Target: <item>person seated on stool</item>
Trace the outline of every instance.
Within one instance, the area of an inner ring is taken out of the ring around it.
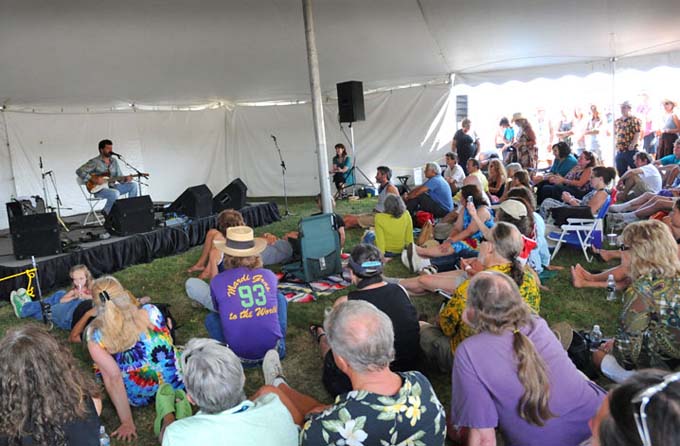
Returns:
[[[444,216],[453,209],[453,200],[450,187],[446,180],[442,177],[439,165],[434,162],[428,162],[425,166],[424,171],[427,181],[423,184],[416,187],[405,195],[406,205],[408,210],[411,215],[415,215],[417,211],[424,211],[432,213],[436,218],[440,218]]]
[[[130,175],[124,176],[117,161],[112,158],[113,148],[112,140],[104,139],[98,145],[100,155],[88,161],[76,170],[76,174],[84,184],[92,179],[97,185],[105,185],[112,178],[119,178],[120,181],[93,194],[97,198],[106,200],[106,203],[102,211],[105,215],[109,214],[113,205],[120,195],[127,195],[129,198],[139,196],[139,191],[138,184],[132,181],[133,177]]]

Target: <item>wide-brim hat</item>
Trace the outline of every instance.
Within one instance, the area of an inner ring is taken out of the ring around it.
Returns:
[[[663,103],[661,104],[670,103],[674,106],[672,107],[674,107],[678,106],[677,105],[676,101],[673,100],[669,98],[664,98],[661,102]]]
[[[626,100],[627,101],[623,101],[620,105],[620,107],[626,107],[630,109],[632,109],[632,106],[630,102]]]
[[[245,226],[227,227],[226,240],[220,241],[213,241],[215,248],[228,255],[234,257],[248,257],[257,255],[263,251],[267,245],[266,239],[260,238],[255,238],[252,228]]]
[[[527,119],[519,112],[517,112],[512,115],[512,119],[511,122],[515,122],[517,121]]]
[[[568,350],[572,342],[573,338],[573,329],[569,323],[563,322],[558,322],[552,326],[552,330],[555,335],[560,342],[564,350]]]

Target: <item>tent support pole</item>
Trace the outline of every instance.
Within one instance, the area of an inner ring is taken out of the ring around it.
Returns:
[[[329,176],[328,169],[328,160],[322,98],[321,92],[318,57],[315,39],[315,35],[312,8],[312,0],[302,0],[305,30],[305,37],[306,43],[312,106],[317,157],[322,209],[324,213],[333,213],[331,197]]]

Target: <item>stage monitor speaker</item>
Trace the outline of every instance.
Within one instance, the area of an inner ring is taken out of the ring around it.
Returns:
[[[154,216],[153,203],[149,195],[116,200],[107,219],[106,226],[108,231],[114,234],[123,236],[152,231],[155,223]]]
[[[61,244],[59,236],[59,224],[55,213],[44,213],[46,214],[24,215],[16,215],[9,220],[14,254],[16,258],[20,260],[32,257],[30,256],[40,257],[58,254],[62,252]]]
[[[198,218],[210,216],[214,210],[212,205],[213,195],[209,188],[204,184],[187,188],[170,206],[165,213],[173,213],[182,214],[192,218]]]
[[[336,84],[337,90],[339,114],[339,123],[348,122],[365,121],[365,115],[363,91],[363,84],[359,81],[349,81]]]
[[[456,95],[456,120],[459,126],[461,120],[468,117],[468,95]]]
[[[234,180],[225,188],[214,197],[213,202],[213,212],[218,213],[226,209],[231,209],[240,210],[246,203],[247,185],[239,178]]]

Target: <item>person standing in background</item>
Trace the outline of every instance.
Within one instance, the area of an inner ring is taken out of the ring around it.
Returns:
[[[479,140],[474,132],[471,132],[471,120],[465,117],[461,122],[461,127],[455,134],[452,142],[451,151],[458,155],[459,164],[463,169],[466,175],[468,174],[466,168],[467,164],[467,160],[476,156],[479,148]]]

